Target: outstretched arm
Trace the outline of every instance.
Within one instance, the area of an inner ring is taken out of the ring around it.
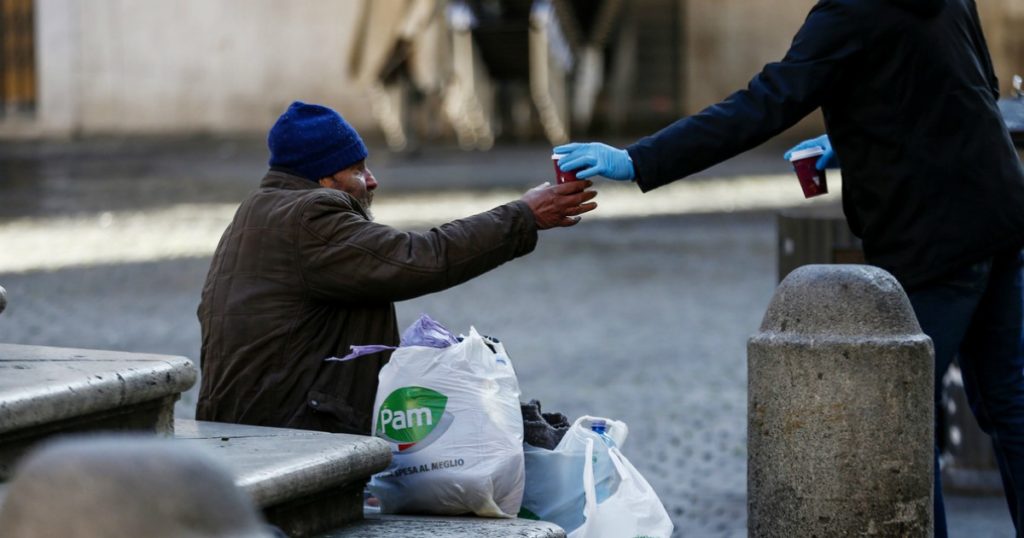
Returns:
[[[482,213],[448,223],[425,232],[408,232],[370,221],[352,206],[354,202],[342,193],[321,196],[304,210],[299,245],[303,262],[302,272],[305,283],[314,296],[322,300],[352,302],[399,301],[446,289],[469,280],[533,250],[537,240],[537,230],[577,224],[580,215],[592,210],[597,205],[589,201],[597,193],[585,190],[591,183],[582,181],[555,186],[543,186],[530,190],[521,199]]]
[[[638,185],[645,192],[702,170],[754,147],[787,129],[824,103],[836,88],[844,66],[863,49],[862,41],[869,30],[862,14],[853,12],[849,3],[825,0],[816,5],[795,37],[789,51],[781,61],[769,64],[742,90],[692,116],[679,120],[656,134],[642,139],[627,148],[636,168]]]

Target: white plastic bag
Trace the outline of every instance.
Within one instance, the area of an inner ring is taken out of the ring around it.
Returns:
[[[570,538],[600,538],[669,537],[673,530],[673,524],[656,494],[639,472],[625,459],[620,450],[628,435],[628,426],[622,422],[604,418],[584,416],[577,419],[553,451],[525,445],[527,483],[523,503],[523,517],[535,517],[561,525]],[[592,431],[592,423],[602,420],[606,426],[606,435]]]
[[[595,482],[599,502],[604,500],[618,485],[618,475],[607,453],[609,447],[598,434],[591,430],[591,425],[596,419],[605,421],[608,437],[614,445],[622,447],[628,435],[628,428],[624,422],[596,417],[584,416],[576,420],[556,447],[550,450],[526,444],[524,450],[526,469],[526,484],[520,517],[535,519],[556,523],[568,532],[580,526],[584,520],[585,499],[582,479],[587,440],[596,440],[593,457]]]
[[[567,538],[669,538],[674,530],[674,526],[656,493],[642,476],[622,454],[618,448],[609,448],[608,454],[620,478],[619,486],[604,502],[598,502],[595,484],[593,461],[594,440],[588,438],[583,477],[585,497],[584,523],[569,534]]]
[[[422,513],[452,515],[471,513],[488,517],[514,517],[519,511],[524,487],[523,430],[518,383],[510,360],[499,342],[483,338],[473,327],[462,342],[442,348],[419,346],[400,346],[380,373],[373,425],[374,434],[392,443],[393,462],[385,471],[373,477],[367,489],[379,499],[382,513]]]

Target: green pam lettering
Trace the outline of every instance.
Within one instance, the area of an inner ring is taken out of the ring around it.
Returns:
[[[439,392],[423,387],[411,386],[394,390],[382,403],[378,413],[376,434],[397,443],[416,443],[425,438],[439,423],[447,403],[447,397]]]

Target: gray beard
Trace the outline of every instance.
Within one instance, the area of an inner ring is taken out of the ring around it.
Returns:
[[[367,197],[360,201],[363,206],[364,211],[369,221],[374,221],[374,215],[371,208],[372,198]]]

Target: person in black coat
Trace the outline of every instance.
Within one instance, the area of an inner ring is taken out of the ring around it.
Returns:
[[[862,238],[867,261],[892,273],[906,289],[924,332],[934,340],[936,353],[936,405],[941,401],[941,378],[958,353],[967,395],[982,428],[992,436],[1013,520],[1021,537],[1024,494],[1024,357],[1021,350],[1024,225],[1024,171],[997,108],[998,84],[973,0],[821,0],[814,6],[782,61],[767,64],[748,87],[621,150],[601,143],[573,143],[555,148],[562,170],[576,171],[580,179],[599,175],[615,180],[633,180],[644,193],[709,167],[769,140],[820,107],[823,112],[828,134],[793,149],[819,144],[826,150],[817,167],[842,164],[844,213],[853,232]],[[941,489],[936,475],[936,537],[946,535]]]

